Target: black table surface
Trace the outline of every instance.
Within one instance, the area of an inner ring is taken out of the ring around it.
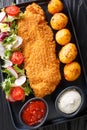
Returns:
[[[80,48],[82,56],[84,63],[86,74],[87,72],[87,43],[87,27],[85,26],[87,22],[87,1],[85,0],[66,0],[66,1],[71,12],[71,13],[73,20],[75,26],[78,39],[80,46]],[[87,130],[87,112],[85,115],[81,117],[68,122],[54,125],[51,125],[47,127],[43,128],[39,128],[38,130]],[[11,119],[9,112],[8,105],[7,107],[7,102],[5,101],[4,100],[2,104],[2,100],[5,98],[1,97],[4,95],[1,93],[0,98],[0,130],[16,130],[13,125]],[[9,5],[13,2],[15,2],[17,4],[24,2],[30,1],[28,0],[0,0],[0,8],[5,7],[3,6]]]

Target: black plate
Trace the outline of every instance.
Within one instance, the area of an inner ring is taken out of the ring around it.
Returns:
[[[74,119],[82,116],[85,115],[86,105],[84,109],[84,110],[75,117],[70,119],[67,119],[58,115],[56,111],[54,102],[56,97],[60,91],[69,86],[73,86],[71,85],[77,86],[81,88],[85,95],[87,95],[86,90],[87,92],[87,82],[85,70],[83,61],[81,55],[79,46],[75,31],[75,30],[71,16],[70,11],[68,8],[68,7],[65,2],[66,1],[63,1],[64,5],[64,7],[65,7],[63,11],[69,18],[69,22],[67,28],[71,31],[72,35],[72,39],[71,42],[75,43],[77,47],[78,51],[78,55],[76,59],[74,60],[77,61],[80,63],[82,70],[80,77],[76,80],[72,82],[69,82],[64,79],[63,74],[63,68],[64,64],[61,63],[60,68],[61,66],[62,80],[55,91],[56,92],[54,92],[50,95],[45,97],[46,101],[48,102],[49,108],[49,114],[47,119],[45,123],[42,127],[43,127],[54,124],[59,123],[66,122],[66,121]],[[23,102],[9,103],[8,101],[8,105],[10,112],[11,118],[14,125],[17,129],[19,129],[24,130],[28,128],[26,128],[19,122],[18,115],[20,109],[24,103],[30,98],[32,97],[26,97],[26,98],[25,102]],[[23,3],[18,5],[21,9],[23,12],[25,9],[25,8],[27,5],[32,3],[32,2],[36,2],[38,4],[44,9],[48,23],[48,25],[51,17],[52,16],[48,13],[47,8],[48,1],[46,0],[47,1],[41,0],[33,0],[35,1],[31,0],[33,1],[31,2]],[[56,51],[57,49],[57,54],[60,49],[62,47],[57,44]],[[2,73],[0,73],[1,77],[2,77],[1,82],[4,78]],[[55,31],[54,32],[55,34]]]

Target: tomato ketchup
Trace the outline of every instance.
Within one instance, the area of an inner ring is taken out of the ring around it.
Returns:
[[[36,100],[29,102],[23,110],[22,113],[21,118],[22,116],[22,119],[27,125],[32,126],[36,126],[37,125],[42,121],[46,114],[46,106],[44,102],[40,100]]]

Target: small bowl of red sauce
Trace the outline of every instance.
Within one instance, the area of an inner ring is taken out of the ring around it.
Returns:
[[[41,126],[45,122],[48,115],[48,110],[49,112],[48,107],[48,105],[46,101],[42,98],[37,98],[39,97],[35,98],[37,97],[33,98],[32,98],[27,101],[22,107],[19,113],[19,119],[22,124],[26,127],[31,129],[35,129]]]

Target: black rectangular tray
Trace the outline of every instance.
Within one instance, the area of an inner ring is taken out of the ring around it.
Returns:
[[[68,16],[69,20],[68,26],[67,27],[70,31],[72,35],[72,39],[71,42],[75,43],[77,47],[78,51],[78,55],[76,59],[74,60],[79,62],[81,66],[81,70],[82,69],[80,77],[76,80],[72,82],[69,82],[65,80],[63,76],[62,75],[62,80],[55,91],[56,92],[54,92],[50,95],[45,97],[45,99],[48,103],[49,107],[49,112],[48,117],[46,121],[42,127],[45,127],[49,125],[56,124],[56,123],[58,124],[64,122],[70,121],[74,119],[78,118],[84,115],[85,115],[86,111],[86,109],[87,105],[86,104],[84,110],[79,113],[79,114],[74,117],[69,119],[62,117],[61,116],[57,114],[55,107],[54,100],[55,102],[56,97],[60,92],[61,91],[65,88],[69,86],[77,86],[81,88],[85,95],[87,95],[87,78],[85,70],[84,65],[81,54],[80,49],[78,42],[78,40],[76,36],[74,25],[72,19],[70,11],[65,1],[63,0],[64,8],[63,12]],[[18,118],[18,114],[20,109],[22,106],[30,97],[26,97],[26,100],[23,102],[19,102],[11,103],[7,102],[8,104],[9,109],[11,118],[15,128],[19,130],[26,130],[28,129],[24,127],[20,122]],[[48,13],[47,9],[47,5],[49,1],[50,0],[38,0],[34,1],[36,0],[31,0],[30,2],[24,3],[17,5],[22,9],[20,10],[24,11],[27,5],[33,3],[31,2],[36,2],[38,4],[44,9],[46,17],[46,21],[47,20],[49,25],[50,25],[49,22],[50,24],[50,19],[52,16]],[[1,82],[2,82],[4,78],[2,73],[0,70]],[[61,62],[60,68],[61,66],[61,72],[63,75],[63,69],[62,69],[64,65]],[[58,52],[61,47],[57,44],[57,48],[56,46],[57,52]],[[85,103],[86,101],[87,99],[85,99]],[[1,95],[4,96],[4,95],[5,94]],[[55,30],[54,33],[55,35]]]

